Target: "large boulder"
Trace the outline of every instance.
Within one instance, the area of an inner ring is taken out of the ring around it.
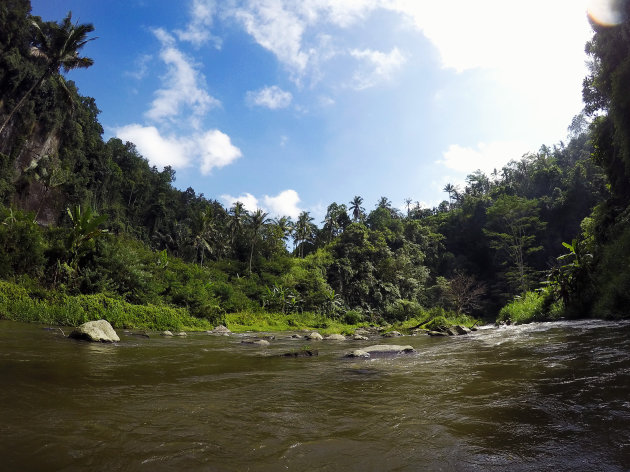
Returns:
[[[463,326],[457,325],[455,325],[448,328],[447,331],[448,334],[453,336],[464,335],[468,334],[470,331],[469,329]]]
[[[119,342],[120,338],[119,337],[109,322],[105,320],[89,321],[81,325],[70,333],[69,337],[76,339],[80,339],[95,342]]]
[[[306,336],[306,339],[311,340],[321,340],[323,339],[322,335],[317,332],[312,332]]]
[[[356,350],[346,355],[346,357],[375,357],[394,356],[416,352],[412,346],[408,345],[378,344],[380,345],[374,345],[361,348],[363,349]]]

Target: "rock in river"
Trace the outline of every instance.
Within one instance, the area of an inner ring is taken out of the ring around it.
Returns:
[[[218,325],[220,326],[216,326],[213,330],[209,331],[207,331],[207,334],[220,335],[228,336],[231,332],[228,328],[222,325]]]
[[[323,339],[322,335],[317,332],[313,332],[306,336],[307,339],[312,340],[321,340]]]
[[[324,340],[337,341],[345,341],[346,339],[346,337],[340,334],[330,334],[324,338]]]
[[[99,320],[97,321],[91,321],[81,325],[70,333],[69,337],[77,339],[81,339],[94,342],[117,342],[121,340],[109,322],[105,320]]]
[[[353,351],[345,356],[348,357],[375,357],[392,356],[416,352],[412,346],[407,345],[379,344],[365,347],[361,349]]]

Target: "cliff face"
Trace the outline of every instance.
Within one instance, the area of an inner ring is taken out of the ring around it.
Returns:
[[[56,130],[34,123],[25,130],[13,123],[9,123],[0,139],[0,152],[5,155],[4,159],[8,161],[4,167],[10,175],[3,176],[7,184],[13,187],[14,191],[8,198],[8,203],[13,205],[20,209],[35,213],[37,222],[44,225],[48,225],[56,222],[64,205],[61,193],[55,189],[64,182],[59,158],[60,138]]]

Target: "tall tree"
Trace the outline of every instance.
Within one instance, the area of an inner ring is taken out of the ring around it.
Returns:
[[[355,196],[350,203],[349,209],[352,213],[353,221],[357,222],[361,220],[363,215],[364,215],[365,209],[361,206],[363,202],[363,198],[359,196]]]
[[[13,108],[0,127],[0,134],[2,133],[16,112],[32,93],[36,89],[50,76],[59,76],[61,68],[66,72],[74,69],[90,67],[94,63],[91,58],[79,56],[79,51],[90,41],[97,39],[87,37],[94,29],[93,24],[73,24],[70,11],[60,24],[52,22],[43,24],[33,20],[32,24],[35,34],[34,44],[31,49],[31,53],[34,57],[42,59],[46,65],[44,71]]]
[[[304,257],[304,247],[305,243],[312,240],[316,228],[313,222],[314,218],[310,216],[310,212],[304,211],[299,214],[294,231],[294,238],[297,248],[297,255],[302,258]]]
[[[514,196],[504,196],[498,198],[487,211],[488,222],[484,232],[490,239],[490,246],[499,252],[504,259],[504,264],[510,266],[506,273],[509,282],[516,286],[523,295],[530,287],[531,270],[528,264],[528,256],[538,251],[542,250],[542,246],[536,245],[537,234],[547,225],[539,219],[538,201]]]
[[[254,248],[257,240],[259,238],[260,232],[264,225],[267,223],[268,219],[267,220],[268,213],[263,212],[261,209],[257,209],[254,213],[251,214],[248,220],[250,235],[250,244],[249,271],[250,276],[252,272],[252,261],[254,252]]]

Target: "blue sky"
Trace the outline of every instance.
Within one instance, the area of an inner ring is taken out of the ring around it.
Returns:
[[[106,139],[115,136],[134,142],[142,155],[159,168],[170,164],[176,171],[176,187],[190,187],[228,207],[238,198],[250,209],[263,208],[271,214],[296,217],[300,210],[310,211],[320,222],[330,202],[347,203],[356,195],[363,196],[366,209],[371,210],[382,195],[402,209],[406,197],[430,207],[447,198],[442,189],[446,183],[463,184],[466,175],[478,169],[488,172],[541,147],[565,140],[571,119],[581,110],[581,82],[586,73],[584,44],[591,36],[585,1],[577,0],[439,0],[153,0],[32,0],[32,13],[46,20],[59,20],[70,10],[80,23],[94,23],[97,40],[89,43],[82,52],[96,61],[92,68],[70,73],[82,94],[96,98]]]

